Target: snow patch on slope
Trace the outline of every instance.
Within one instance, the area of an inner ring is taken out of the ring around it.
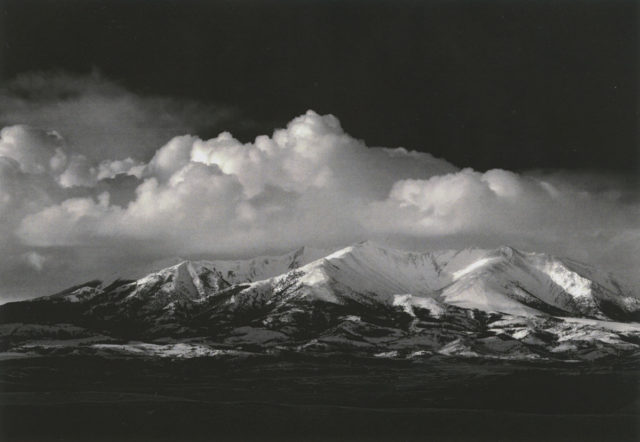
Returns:
[[[432,298],[418,297],[408,294],[402,295],[393,295],[392,305],[401,307],[405,312],[415,317],[414,307],[429,310],[432,317],[440,317],[445,313],[445,308]]]
[[[589,298],[592,296],[591,287],[591,281],[570,270],[560,262],[547,261],[542,267],[542,271],[550,277],[552,281],[562,288],[563,290],[576,298]]]
[[[499,261],[501,259],[498,257],[485,257],[487,258],[482,258],[472,263],[461,270],[456,271],[452,273],[452,277],[456,280],[470,273],[491,265]]]

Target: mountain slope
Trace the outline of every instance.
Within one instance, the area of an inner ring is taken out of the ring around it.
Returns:
[[[296,291],[297,296],[329,302],[339,303],[349,297],[367,302],[389,302],[396,295],[411,295],[415,298],[428,298],[445,304],[491,312],[528,315],[547,314],[605,319],[613,319],[608,312],[614,312],[617,319],[631,319],[640,309],[639,299],[618,290],[613,291],[610,278],[603,283],[585,278],[566,261],[546,255],[522,252],[506,247],[495,250],[482,250],[476,249],[451,252],[416,253],[385,249],[368,241],[336,252],[300,268]],[[281,282],[293,276],[289,273],[255,283],[241,293],[256,291],[270,294]]]
[[[597,273],[593,271],[587,272],[584,266],[579,267],[570,261],[556,258],[541,254],[525,253],[509,248],[502,248],[488,253],[480,260],[455,273],[453,283],[442,289],[441,296],[445,302],[470,308],[490,309],[515,314],[528,314],[541,312],[565,316],[589,317],[604,319],[632,319],[640,308],[637,298],[625,294],[616,286],[611,284],[611,278],[606,275],[599,275],[603,280],[589,279],[578,272],[582,271],[592,279]]]
[[[305,248],[281,256],[256,258],[244,261],[184,261],[134,281],[121,280],[106,286],[94,281],[48,297],[0,306],[1,342],[5,349],[28,348],[30,326],[39,343],[44,336],[55,334],[56,326],[81,328],[74,336],[102,336],[101,352],[111,340],[195,340],[219,347],[260,351],[272,348],[286,348],[298,351],[364,351],[376,354],[435,352],[447,355],[542,358],[598,357],[631,352],[640,349],[640,325],[628,322],[638,318],[640,301],[622,288],[611,276],[572,261],[541,254],[523,252],[507,247],[494,250],[473,249],[419,253],[387,249],[366,241],[331,253]],[[188,354],[213,354],[208,351],[190,350]]]

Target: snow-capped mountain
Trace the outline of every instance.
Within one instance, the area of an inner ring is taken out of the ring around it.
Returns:
[[[0,306],[0,332],[5,349],[37,348],[43,337],[73,331],[71,339],[98,337],[106,342],[91,341],[90,348],[110,348],[111,342],[173,340],[206,343],[207,348],[246,349],[284,348],[299,351],[363,351],[375,354],[408,354],[483,355],[536,358],[580,358],[639,351],[640,347],[640,324],[632,322],[640,318],[640,300],[610,275],[566,259],[504,247],[494,250],[472,249],[418,253],[388,249],[367,241],[333,252],[304,248],[279,256],[239,261],[184,261],[136,280],[118,280],[106,286],[96,280],[51,296]],[[39,336],[34,345],[30,333]]]

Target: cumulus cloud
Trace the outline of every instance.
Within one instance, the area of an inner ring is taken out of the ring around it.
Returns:
[[[41,174],[51,172],[59,172],[64,168],[67,159],[62,147],[62,138],[58,132],[40,130],[24,125],[15,125],[17,126],[6,127],[0,130],[0,156],[12,158],[17,161],[22,173]]]
[[[624,207],[618,200],[595,194],[561,183],[552,184],[543,180],[502,170],[491,170],[485,173],[465,169],[458,172],[434,177],[427,180],[402,180],[394,184],[387,200],[372,205],[373,220],[371,224],[385,230],[391,228],[428,232],[433,235],[467,232],[536,235],[545,235],[592,232],[613,231],[632,225],[633,220],[640,214],[637,206],[630,205],[616,217],[611,217],[612,210]],[[403,213],[400,220],[387,221],[384,214]]]
[[[91,151],[77,149],[58,131],[21,126],[9,126],[0,132],[0,228],[6,235],[9,253],[0,262],[0,276],[14,275],[14,286],[28,284],[14,274],[30,275],[36,282],[54,278],[60,288],[84,279],[126,270],[144,262],[179,255],[238,256],[286,250],[303,245],[337,246],[369,238],[395,245],[419,247],[512,246],[561,254],[634,275],[640,250],[640,204],[636,189],[610,177],[591,178],[559,172],[516,173],[500,170],[481,172],[458,168],[442,159],[405,149],[370,147],[346,133],[336,117],[309,111],[270,135],[259,136],[252,142],[244,144],[225,131],[208,141],[192,134],[175,136],[142,159],[125,150],[105,158],[91,157]]]
[[[465,169],[457,172],[433,177],[426,180],[401,180],[394,184],[387,199],[369,205],[366,226],[367,231],[434,239],[451,239],[457,236],[471,242],[475,241],[493,246],[507,243],[528,249],[553,253],[593,263],[624,274],[635,281],[640,249],[640,206],[636,198],[629,198],[628,192],[599,186],[599,190],[588,191],[573,180],[562,181],[556,174],[546,181],[540,174],[522,175],[502,170],[491,170],[485,173]]]
[[[302,243],[334,243],[363,235],[358,215],[370,201],[384,197],[394,182],[405,177],[426,178],[455,170],[453,165],[428,155],[397,149],[370,148],[345,133],[335,117],[319,115],[311,111],[293,120],[285,129],[276,130],[272,136],[260,136],[252,143],[243,144],[226,132],[207,141],[191,136],[178,136],[159,149],[140,174],[143,180],[136,190],[136,197],[125,206],[110,204],[108,191],[97,197],[72,198],[25,217],[18,230],[19,237],[27,244],[40,247],[104,243],[115,237],[147,240],[166,253],[236,253],[257,247],[293,247]]]
[[[97,164],[93,164],[85,155],[73,155],[70,159],[67,166],[63,172],[58,178],[59,185],[65,188],[76,187],[94,187],[101,181],[109,178],[113,178],[119,175],[132,175],[139,178],[144,168],[144,163],[134,160],[129,157],[122,160],[104,160]]]

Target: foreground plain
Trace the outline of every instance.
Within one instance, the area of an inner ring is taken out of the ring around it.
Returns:
[[[379,358],[355,358],[333,355],[311,357],[292,354],[238,358],[200,358],[180,360],[137,358],[109,359],[83,356],[47,357],[4,360],[0,362],[1,389],[0,412],[3,441],[157,440],[168,441],[188,440],[243,441],[279,440],[316,441],[397,440],[490,441],[635,441],[640,437],[638,360],[621,363],[531,363],[435,357],[414,361]]]

